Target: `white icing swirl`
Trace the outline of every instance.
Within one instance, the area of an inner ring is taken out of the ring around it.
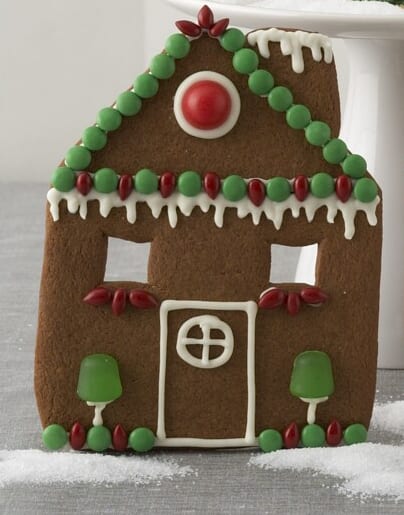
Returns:
[[[317,198],[310,194],[304,201],[299,201],[292,193],[287,200],[280,202],[274,202],[266,197],[261,206],[255,206],[247,196],[236,202],[227,200],[220,194],[214,201],[205,193],[201,193],[194,197],[187,197],[178,192],[174,192],[170,197],[163,198],[159,192],[146,195],[133,191],[126,200],[121,200],[118,193],[114,192],[106,194],[91,190],[88,195],[84,196],[74,189],[69,192],[61,192],[53,188],[48,191],[47,198],[50,204],[50,212],[55,222],[59,220],[59,204],[62,200],[66,200],[68,212],[74,214],[78,212],[82,219],[86,219],[88,202],[94,200],[99,201],[99,212],[104,217],[108,216],[112,208],[125,207],[128,223],[135,223],[137,216],[137,203],[146,203],[150,209],[154,218],[160,218],[163,207],[167,207],[169,223],[171,227],[175,228],[178,222],[178,210],[185,216],[190,216],[195,207],[199,207],[206,214],[211,206],[215,208],[214,221],[217,227],[223,227],[225,210],[229,208],[236,209],[238,218],[244,218],[251,215],[254,225],[259,225],[262,215],[272,222],[278,231],[282,226],[284,213],[289,209],[294,218],[299,218],[301,208],[305,211],[308,222],[312,222],[317,210],[325,206],[327,210],[327,223],[333,223],[338,212],[342,213],[345,225],[345,239],[352,239],[355,233],[355,218],[358,211],[365,212],[369,225],[373,226],[377,225],[376,208],[380,201],[379,195],[370,203],[363,203],[352,197],[345,203],[341,202],[334,193],[326,198]]]
[[[292,68],[295,73],[302,73],[304,69],[303,47],[310,48],[314,61],[320,62],[323,58],[324,53],[324,61],[328,64],[332,62],[333,54],[331,41],[327,36],[320,34],[301,31],[285,31],[275,28],[271,28],[266,30],[258,30],[253,32],[248,35],[248,43],[252,46],[257,45],[260,53],[263,58],[270,58],[269,42],[279,42],[281,51],[284,56],[291,55]]]

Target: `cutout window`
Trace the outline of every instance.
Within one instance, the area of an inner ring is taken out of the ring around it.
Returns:
[[[271,259],[270,282],[275,284],[282,283],[304,283],[310,285],[315,285],[315,273],[318,250],[318,243],[301,247],[294,247],[275,244],[271,246]]]
[[[150,242],[144,243],[135,243],[131,241],[110,237],[108,240],[108,249],[107,260],[104,278],[105,282],[114,281],[122,281],[147,282],[147,271],[150,249]]]

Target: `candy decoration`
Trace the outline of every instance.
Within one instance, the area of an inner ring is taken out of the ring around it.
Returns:
[[[214,23],[214,16],[212,10],[206,5],[205,5],[199,10],[197,19],[198,19],[199,26],[203,29],[210,29]]]
[[[185,171],[179,176],[178,181],[178,188],[180,192],[184,195],[188,197],[193,197],[199,194],[201,190],[202,185],[201,183],[201,179],[198,173],[193,171]]]
[[[104,426],[97,426],[92,428],[88,431],[87,438],[87,444],[90,449],[97,452],[103,452],[111,446],[111,434],[108,428]]]
[[[298,175],[300,176],[296,176],[293,182],[293,190],[296,197],[299,201],[304,201],[309,193],[310,189],[310,186],[309,181],[307,177],[303,175]]]
[[[76,145],[78,146],[71,147],[66,153],[65,161],[67,166],[74,170],[79,170],[87,168],[91,161],[91,153],[88,149],[83,146]]]
[[[233,59],[232,61],[234,69],[239,73],[248,75],[252,73],[257,69],[259,64],[259,60],[258,56],[254,50],[246,48],[242,48],[234,53]]]
[[[367,164],[365,159],[361,155],[353,154],[346,157],[342,164],[342,168],[345,174],[353,178],[358,179],[364,176],[366,172],[367,168]]]
[[[79,422],[75,422],[73,425],[69,435],[69,442],[72,449],[77,450],[81,450],[84,445],[86,441],[86,432],[84,428]]]
[[[338,198],[340,201],[345,203],[350,197],[352,193],[352,181],[349,177],[345,175],[341,175],[336,179],[335,186],[335,191]]]
[[[235,52],[239,50],[244,47],[245,41],[245,36],[242,31],[236,28],[230,28],[224,32],[220,39],[220,43],[223,49],[230,52]]]
[[[326,440],[329,446],[338,446],[342,439],[342,430],[341,425],[338,420],[332,420],[328,426],[326,432]]]
[[[354,195],[356,199],[362,202],[366,203],[371,202],[376,198],[377,194],[377,187],[376,183],[373,179],[367,178],[360,178],[356,183],[354,189]]]
[[[135,94],[142,98],[147,99],[152,97],[156,95],[159,89],[159,84],[157,79],[153,76],[147,73],[145,73],[138,76],[135,80],[133,85]]]
[[[295,292],[291,292],[287,294],[286,304],[286,308],[289,315],[293,316],[297,315],[300,310],[301,303],[300,300],[299,294]]]
[[[267,195],[270,200],[277,202],[281,202],[287,199],[290,195],[291,191],[289,182],[286,178],[282,177],[274,177],[267,182],[266,189]]]
[[[213,24],[211,28],[209,29],[208,33],[210,37],[216,38],[221,36],[227,28],[230,20],[228,18],[224,18]]]
[[[334,164],[338,164],[342,162],[345,158],[348,151],[347,146],[344,141],[338,138],[334,138],[329,141],[323,148],[323,156],[325,160],[329,163]]]
[[[83,132],[82,137],[82,141],[85,147],[92,151],[100,150],[106,146],[107,140],[107,136],[105,132],[98,127],[93,126],[86,128]]]
[[[325,442],[325,434],[324,429],[320,426],[314,423],[305,426],[302,431],[301,439],[304,447],[311,447],[309,448],[319,447],[323,446]]]
[[[155,436],[151,430],[147,428],[143,427],[139,427],[134,430],[130,433],[129,440],[129,444],[131,448],[137,452],[146,452],[152,449],[154,445],[155,441]]]
[[[48,449],[52,450],[56,450],[60,449],[65,446],[68,440],[68,436],[66,431],[61,425],[57,424],[48,425],[44,430],[42,434],[42,439],[44,444]]]
[[[283,437],[284,447],[288,449],[292,448],[296,448],[298,446],[300,439],[300,433],[297,425],[294,421],[285,429],[283,433]]]
[[[122,201],[126,200],[129,196],[131,193],[133,189],[133,178],[132,176],[127,174],[128,175],[122,175],[119,180],[118,187],[119,196]]]
[[[84,196],[86,196],[90,191],[92,187],[92,179],[89,173],[85,172],[81,172],[78,176],[76,180],[76,187],[79,192]]]
[[[81,362],[77,389],[77,393],[81,400],[94,404],[99,403],[107,404],[119,398],[122,394],[122,387],[120,377],[118,364],[115,358],[106,354],[93,354],[85,357]]]
[[[285,292],[279,288],[273,287],[263,294],[261,296],[258,303],[259,308],[264,309],[274,309],[279,307],[284,304],[287,296]]]
[[[319,305],[324,303],[328,299],[328,295],[318,287],[306,287],[301,290],[300,295],[301,299],[307,304],[312,305]]]
[[[74,187],[75,183],[75,175],[72,169],[68,167],[57,167],[53,173],[51,179],[51,183],[54,188],[59,191],[63,192],[67,192],[71,191]]]
[[[96,121],[99,127],[106,132],[111,131],[117,130],[120,126],[122,121],[122,117],[119,111],[111,107],[107,107],[100,110],[97,116]]]
[[[222,193],[225,199],[235,202],[240,200],[245,197],[247,189],[246,183],[245,183],[244,179],[237,175],[230,175],[223,180],[222,187]]]
[[[190,50],[191,45],[189,41],[183,34],[179,34],[175,33],[175,34],[170,35],[166,41],[165,45],[165,49],[168,55],[169,55],[176,59],[181,59],[187,56]]]
[[[296,129],[302,129],[306,128],[309,124],[311,120],[311,114],[308,108],[303,105],[298,104],[289,108],[286,114],[286,119],[287,123],[291,128]]]
[[[331,130],[329,126],[325,123],[320,121],[313,121],[305,128],[305,136],[307,141],[311,144],[315,146],[322,146],[330,140],[331,134]]]
[[[277,86],[271,90],[268,96],[268,102],[271,108],[278,112],[283,112],[288,110],[292,106],[293,102],[293,96],[291,92],[288,88],[281,86]]]
[[[145,168],[138,171],[135,176],[134,181],[136,191],[143,194],[149,194],[153,193],[158,190],[158,178],[156,174],[151,170]]]
[[[193,37],[195,38],[200,36],[202,32],[202,30],[199,26],[194,23],[187,20],[180,20],[175,22],[176,27],[180,30],[179,31],[188,36]]]
[[[126,432],[121,424],[117,424],[112,434],[112,444],[115,450],[119,452],[123,452],[127,450],[128,444],[128,436]]]
[[[171,172],[165,172],[160,176],[159,181],[159,189],[162,197],[165,198],[169,197],[173,192],[174,192],[176,183],[176,179],[175,175]]]
[[[84,297],[83,302],[90,305],[97,306],[104,305],[110,302],[112,298],[112,294],[110,290],[100,287],[92,290]]]
[[[117,316],[121,315],[124,311],[126,307],[126,292],[123,288],[118,288],[114,293],[113,295],[111,307],[112,311],[113,314]]]
[[[94,176],[94,186],[97,191],[101,193],[110,193],[116,190],[118,185],[118,177],[114,170],[110,168],[102,168],[97,171]]]
[[[249,182],[247,188],[249,198],[254,205],[258,207],[262,204],[265,199],[266,195],[266,191],[264,183],[258,179],[254,179]]]
[[[133,116],[137,114],[140,110],[142,105],[142,101],[134,92],[130,91],[125,91],[119,95],[116,101],[116,106],[118,110],[122,115],[127,116]]]
[[[150,293],[146,291],[142,290],[131,290],[129,294],[129,300],[132,305],[136,308],[141,309],[150,309],[158,307],[158,302],[154,296]]]
[[[252,73],[249,77],[248,82],[249,89],[255,94],[260,96],[264,96],[268,95],[271,90],[274,86],[274,79],[271,73],[266,70],[259,69]]]
[[[263,452],[273,452],[281,449],[283,444],[282,437],[280,433],[276,430],[272,429],[268,429],[261,432],[258,438],[259,446]]]
[[[310,185],[311,192],[315,197],[320,198],[325,198],[331,195],[334,191],[334,182],[333,178],[328,173],[321,172],[314,175],[311,180]]]
[[[347,445],[362,443],[367,440],[367,429],[363,424],[357,423],[351,425],[346,428],[343,435],[344,441]]]
[[[175,72],[175,63],[174,59],[170,56],[166,54],[160,54],[155,56],[152,60],[150,64],[150,71],[152,75],[158,79],[164,80],[170,78]]]
[[[220,191],[221,184],[219,176],[216,173],[212,172],[207,172],[204,177],[203,182],[204,189],[206,193],[210,198],[214,200],[216,198]]]

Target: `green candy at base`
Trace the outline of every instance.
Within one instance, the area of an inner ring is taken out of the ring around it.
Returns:
[[[220,43],[223,49],[230,52],[235,52],[239,50],[244,46],[246,38],[242,31],[236,28],[230,28],[224,32],[224,33],[220,38]]]
[[[280,202],[284,201],[289,198],[291,192],[291,188],[289,182],[286,178],[280,177],[274,177],[268,181],[266,188],[266,192],[269,199],[276,202]]]
[[[90,429],[87,434],[87,439],[86,441],[89,448],[94,451],[98,452],[102,452],[110,447],[112,442],[110,430],[104,426],[95,426]]]
[[[132,431],[129,436],[129,444],[131,448],[137,452],[146,452],[152,449],[154,445],[155,441],[155,436],[151,430],[147,428],[143,427],[139,427]]]
[[[116,106],[118,110],[122,115],[127,116],[132,116],[136,114],[140,111],[142,104],[141,100],[134,92],[130,91],[125,91],[119,95],[116,102]]]
[[[103,130],[107,132],[117,130],[120,126],[122,121],[122,117],[119,111],[111,107],[107,107],[100,110],[97,116],[96,121],[99,127]]]
[[[175,72],[175,63],[174,58],[166,54],[160,54],[153,57],[150,64],[150,71],[152,75],[158,79],[169,79]]]
[[[76,178],[75,179],[75,174],[71,168],[67,167],[58,167],[53,173],[51,179],[51,183],[53,187],[57,190],[61,192],[67,192],[71,191],[74,187]]]
[[[147,73],[143,73],[145,74],[140,75],[135,79],[134,84],[134,91],[139,97],[147,99],[152,97],[156,95],[159,89],[159,84],[157,79],[153,76]]]
[[[323,351],[306,351],[298,355],[294,361],[290,384],[290,392],[295,396],[300,398],[317,399],[323,397],[330,396],[334,391],[334,382],[331,361],[328,355]]]
[[[83,143],[89,150],[94,151],[100,150],[106,146],[107,140],[107,136],[105,132],[97,126],[92,126],[87,128],[83,131],[82,138]]]
[[[62,448],[67,443],[68,439],[68,435],[65,429],[61,425],[57,424],[48,425],[44,430],[42,434],[42,439],[44,444],[48,449],[53,450],[57,450]]]
[[[279,450],[283,447],[283,442],[281,434],[276,430],[272,429],[268,429],[261,432],[258,438],[259,446],[263,452],[271,452]]]
[[[78,396],[83,400],[89,402],[97,402],[104,403],[114,401],[122,395],[122,387],[120,379],[118,364],[114,357],[105,354],[94,354],[85,357],[81,363],[78,382],[77,391]]]
[[[311,120],[311,114],[309,110],[306,106],[300,104],[296,104],[289,108],[286,114],[286,119],[287,123],[291,128],[296,129],[302,129],[306,128],[309,124]]]
[[[323,446],[325,442],[325,433],[324,429],[320,426],[316,424],[309,424],[304,427],[301,434],[301,440],[304,447],[310,447],[310,448]]]
[[[326,161],[331,164],[338,164],[342,162],[345,158],[348,151],[347,146],[344,141],[338,138],[334,138],[329,141],[323,148],[323,156]]]
[[[334,182],[333,178],[328,173],[321,172],[314,175],[311,179],[310,184],[310,188],[311,192],[315,197],[320,198],[325,198],[331,195],[334,191]]]
[[[364,425],[360,424],[361,423],[357,423],[349,426],[345,429],[343,437],[344,438],[344,442],[348,445],[356,444],[365,442],[367,439],[367,430]]]
[[[250,74],[248,81],[249,88],[254,94],[262,96],[268,95],[274,86],[274,79],[271,73],[263,69],[259,69]]]
[[[361,155],[353,154],[346,157],[342,164],[342,168],[344,173],[349,176],[353,178],[358,179],[364,176],[366,172],[367,168],[367,164],[365,159]]]
[[[97,171],[94,176],[94,186],[97,191],[103,193],[111,193],[117,189],[119,179],[115,171],[109,168],[102,168]]]
[[[134,183],[136,191],[143,194],[150,194],[155,192],[158,188],[158,178],[156,174],[152,170],[148,169],[142,169],[137,172],[134,178]]]
[[[372,202],[376,198],[377,194],[377,186],[376,182],[372,179],[368,178],[361,178],[355,184],[353,193],[355,198],[360,201],[365,203]]]
[[[222,193],[224,197],[228,200],[233,201],[238,201],[242,199],[246,195],[247,189],[246,183],[240,176],[236,175],[232,175],[223,180],[222,187]]]
[[[176,59],[181,59],[187,56],[190,50],[191,46],[189,41],[185,35],[176,33],[169,36],[166,41],[165,45],[165,49],[168,55],[169,55]]]
[[[293,102],[293,96],[290,90],[283,86],[277,86],[269,93],[268,98],[268,103],[272,109],[278,112],[283,112],[288,110],[292,106]]]
[[[329,126],[325,123],[320,121],[312,121],[305,130],[305,136],[307,141],[311,144],[315,146],[321,146],[325,144],[330,140],[331,134],[331,130]]]
[[[180,193],[188,197],[193,197],[199,194],[201,191],[202,186],[201,179],[198,173],[193,171],[185,171],[179,176],[178,181],[178,189]]]
[[[236,51],[233,57],[233,66],[236,71],[242,74],[250,74],[256,70],[258,66],[259,62],[258,56],[254,50],[246,48],[243,48],[237,51]]]

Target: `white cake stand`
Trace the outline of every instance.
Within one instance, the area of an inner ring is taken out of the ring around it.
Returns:
[[[216,19],[229,16],[231,24],[249,28],[276,27],[287,27],[320,32],[336,38],[344,38],[350,70],[347,99],[342,119],[341,135],[352,151],[365,156],[370,170],[382,188],[384,200],[384,232],[379,335],[379,368],[404,368],[404,215],[404,102],[404,12],[396,15],[350,15],[302,12],[253,7],[246,4],[206,2],[213,9]],[[297,281],[311,282],[306,270],[314,269],[311,265],[315,255],[310,250],[302,252],[297,272]],[[203,3],[199,0],[166,0],[189,15],[195,16]]]

